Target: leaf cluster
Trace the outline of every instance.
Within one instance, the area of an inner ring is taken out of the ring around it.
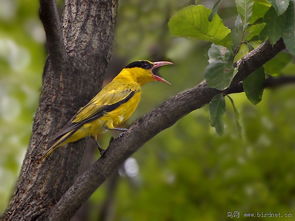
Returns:
[[[246,95],[250,102],[257,104],[261,101],[264,88],[264,82],[268,75],[277,75],[282,73],[282,69],[291,63],[291,57],[295,55],[295,13],[294,2],[289,0],[284,1],[272,0],[235,0],[236,12],[236,17],[233,28],[226,27],[222,19],[217,13],[222,4],[222,0],[217,0],[211,10],[202,5],[192,5],[180,10],[172,16],[168,24],[171,33],[176,36],[185,37],[211,42],[212,44],[208,51],[209,60],[204,75],[205,79],[210,87],[215,88],[222,91],[228,88],[236,74],[238,61],[244,56],[263,42],[268,40],[272,44],[276,43],[279,39],[283,39],[289,53],[283,52],[279,53],[276,57],[254,72],[243,80],[243,88]],[[225,111],[225,104],[223,96],[217,95],[209,104],[211,124],[220,135],[223,132],[222,117]]]

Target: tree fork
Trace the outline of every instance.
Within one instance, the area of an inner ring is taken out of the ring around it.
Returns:
[[[8,206],[1,220],[46,220],[46,215],[70,186],[72,185],[77,174],[84,151],[85,140],[68,146],[67,150],[60,148],[53,157],[41,164],[36,161],[49,146],[48,141],[73,115],[79,108],[84,105],[100,90],[106,68],[110,58],[111,47],[113,39],[117,5],[117,0],[99,0],[87,1],[79,0],[75,1],[65,0],[64,13],[60,22],[55,0],[40,0],[40,17],[43,23],[47,40],[46,44],[49,54],[44,69],[42,86],[39,105],[34,118],[32,134],[28,148],[15,189]]]

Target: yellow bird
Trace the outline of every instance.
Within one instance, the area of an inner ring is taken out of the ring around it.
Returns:
[[[104,131],[113,130],[123,132],[127,130],[126,128],[119,128],[120,125],[130,118],[136,109],[141,98],[141,86],[149,82],[158,81],[170,84],[170,83],[155,73],[155,70],[159,67],[172,64],[171,62],[165,61],[152,62],[145,60],[140,60],[131,63],[124,67],[120,73],[95,96],[92,100],[78,111],[64,128],[57,134],[53,140],[53,143],[46,153],[42,156],[40,160],[43,160],[59,147],[64,146],[65,144],[77,141],[85,137],[91,136],[95,138]],[[98,145],[100,152],[104,150]]]

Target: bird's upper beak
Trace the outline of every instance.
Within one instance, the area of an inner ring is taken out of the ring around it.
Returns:
[[[153,73],[153,69],[154,70],[162,66],[164,66],[173,64],[172,62],[166,61],[156,61],[158,62],[153,62],[153,66],[151,70],[152,70]],[[163,78],[155,74],[153,74],[152,78],[153,76],[154,80],[159,81],[165,83],[169,85],[171,85],[171,83]]]

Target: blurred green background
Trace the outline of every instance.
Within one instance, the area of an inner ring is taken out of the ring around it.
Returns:
[[[240,220],[251,220],[243,217],[243,213],[269,212],[293,215],[289,218],[258,218],[254,220],[295,220],[295,214],[295,109],[294,86],[265,91],[262,103],[256,106],[249,103],[244,94],[231,95],[235,102],[240,113],[241,136],[236,124],[232,107],[228,99],[225,119],[225,134],[219,137],[210,126],[207,107],[195,111],[185,117],[150,141],[122,166],[119,176],[115,175],[111,181],[95,192],[87,204],[80,210],[75,220],[119,220],[126,221],[191,220],[214,221],[231,220],[229,212],[240,212]],[[40,90],[42,71],[46,56],[44,45],[45,39],[43,29],[38,17],[38,1],[20,0],[0,0],[0,158],[0,213],[6,207],[23,159],[30,136],[33,116],[37,106]],[[175,66],[161,69],[161,74],[172,83],[172,87],[156,83],[145,86],[141,104],[133,119],[143,115],[168,97],[194,85],[203,79],[203,72],[207,62],[207,50],[211,44],[190,39],[175,38],[168,33],[167,21],[176,10],[196,2],[185,0],[164,0],[158,1],[126,0],[120,2],[112,60],[108,72],[111,77],[125,64],[135,59],[168,59],[173,61]],[[232,25],[236,15],[234,1],[224,1],[219,12],[227,26]],[[294,70],[287,67],[280,73],[295,74]],[[197,1],[211,8],[214,1]],[[106,218],[102,218],[102,212],[107,213]],[[109,206],[106,199],[111,199]]]

